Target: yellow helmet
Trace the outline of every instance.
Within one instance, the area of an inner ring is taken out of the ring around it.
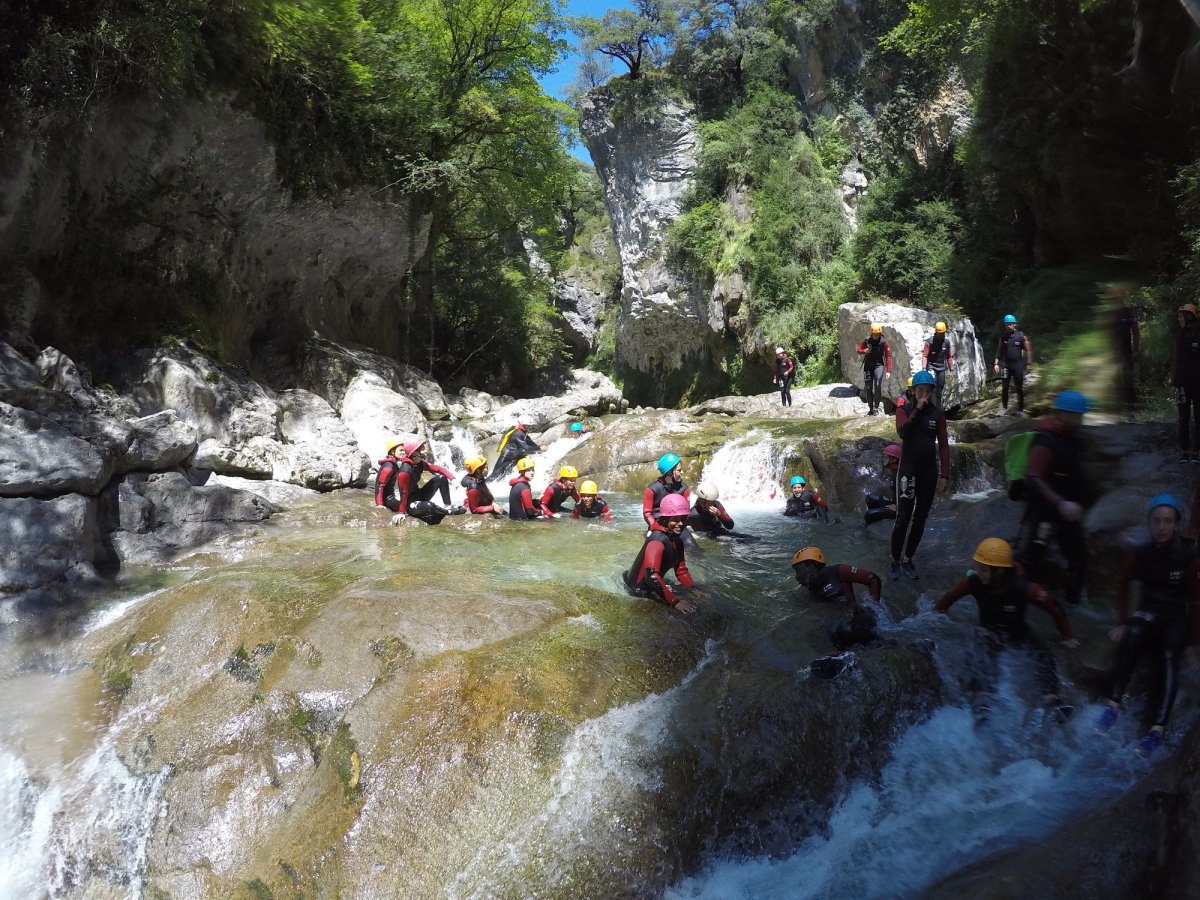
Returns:
[[[995,567],[1010,568],[1014,566],[1012,549],[1009,543],[1003,539],[995,537],[991,537],[983,540],[978,546],[973,557],[974,561],[981,564]]]
[[[487,457],[483,455],[474,455],[464,460],[464,466],[467,472],[472,475],[480,468],[487,464]]]
[[[582,496],[594,496],[598,494],[598,487],[595,482],[589,480],[581,483],[578,488],[578,493]]]
[[[578,478],[578,472],[574,466],[565,465],[560,468],[559,475],[560,478],[570,479],[574,479]]]
[[[940,333],[945,333],[947,329],[947,324],[943,321],[938,321],[935,326],[935,332]]]
[[[386,452],[388,455],[392,455],[395,449],[403,445],[405,438],[404,436],[396,436],[394,435],[387,438],[386,445]]]
[[[882,324],[878,323],[872,323],[870,326],[870,333],[873,335],[878,334],[882,334],[883,330]]]
[[[517,462],[516,466],[518,471],[522,473],[535,468],[535,464],[532,458],[527,456],[525,457],[521,457]]]
[[[906,383],[906,387],[911,388],[913,383],[913,377],[914,376],[910,375],[907,380]]]
[[[821,565],[825,565],[826,560],[822,551],[818,547],[810,546],[797,551],[792,560],[792,565],[795,566],[805,562],[815,562]]]

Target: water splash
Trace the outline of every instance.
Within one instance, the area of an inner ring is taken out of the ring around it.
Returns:
[[[752,430],[743,437],[722,447],[704,467],[700,480],[714,484],[719,490],[722,502],[755,505],[779,503],[784,491],[782,484],[786,459],[792,454],[793,448],[776,442],[772,437],[765,436],[756,430]]]
[[[460,484],[461,476],[465,471],[463,464],[465,459],[482,452],[479,448],[477,439],[470,429],[454,424],[451,428],[451,436],[449,440],[431,439],[430,445],[433,462],[455,473],[456,477],[450,481],[451,503],[457,505],[465,505],[465,492]]]
[[[542,451],[533,455],[533,459],[539,479],[539,484],[543,481],[547,482],[557,476],[558,469],[561,464],[570,464],[569,455],[583,443],[591,438],[591,433],[586,433],[578,437],[567,436],[554,441]]]

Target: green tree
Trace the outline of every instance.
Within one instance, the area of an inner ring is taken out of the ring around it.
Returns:
[[[599,19],[589,16],[576,17],[573,21],[573,29],[580,39],[584,53],[598,53],[623,63],[631,79],[638,79],[647,56],[653,65],[660,65],[669,54],[678,25],[678,11],[673,0],[634,0],[633,9],[610,9]]]

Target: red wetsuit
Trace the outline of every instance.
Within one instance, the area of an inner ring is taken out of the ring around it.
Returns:
[[[881,596],[881,579],[876,574],[856,566],[841,564],[830,564],[815,572],[807,587],[814,598],[831,603],[843,598],[854,606],[858,602],[852,585],[859,584],[868,587],[871,600],[878,603]]]
[[[491,514],[497,512],[493,495],[485,480],[469,474],[463,477],[461,484],[466,492],[466,504],[471,514]]]
[[[453,473],[437,465],[424,460],[418,463],[413,462],[410,458],[404,457],[400,462],[396,477],[395,493],[398,503],[396,511],[402,514],[407,513],[409,503],[419,488],[420,477],[423,472],[428,472],[436,476],[442,476],[447,486],[454,477]],[[443,500],[448,502],[448,488]],[[430,499],[427,497],[421,497],[417,499]],[[432,496],[433,490],[427,491]]]
[[[569,490],[558,480],[554,480],[546,488],[541,498],[541,505],[544,512],[549,513],[560,513],[563,503],[569,498],[574,500],[577,505],[581,499],[577,490],[573,487]]]
[[[648,594],[660,597],[669,605],[675,606],[679,599],[671,590],[663,576],[673,569],[680,583],[686,587],[694,587],[694,582],[686,566],[683,543],[679,538],[664,531],[655,530],[648,536],[633,565],[624,575],[625,582],[630,591],[639,596]]]
[[[510,494],[509,517],[516,520],[524,520],[537,519],[543,517],[543,511],[539,508],[540,501],[533,498],[529,481],[523,474],[509,480],[510,488]]]
[[[646,522],[652,529],[656,526],[661,502],[663,497],[670,493],[680,493],[686,499],[690,499],[690,493],[686,483],[680,482],[667,486],[661,477],[648,485],[644,493],[643,508],[643,515]]]
[[[1063,639],[1070,639],[1073,633],[1067,616],[1044,588],[1015,573],[1007,577],[999,584],[985,585],[976,573],[972,573],[959,581],[938,599],[934,607],[935,612],[944,613],[956,602],[967,596],[973,596],[977,604],[980,624],[991,631],[1018,639],[1026,638],[1028,630],[1024,615],[1029,602],[1043,609],[1053,617]]]

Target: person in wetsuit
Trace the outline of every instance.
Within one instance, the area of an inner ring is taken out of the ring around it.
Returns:
[[[1024,494],[1027,500],[1017,540],[1017,557],[1027,572],[1038,573],[1043,565],[1045,548],[1052,531],[1067,566],[1065,600],[1074,607],[1081,601],[1086,578],[1087,549],[1083,518],[1091,493],[1083,471],[1083,451],[1079,436],[1082,418],[1088,407],[1088,399],[1078,392],[1064,391],[1057,396],[1051,413],[1039,422],[1037,434],[1029,448],[1024,479]]]
[[[1118,394],[1128,420],[1133,421],[1136,413],[1137,397],[1136,372],[1140,346],[1140,326],[1136,309],[1129,304],[1129,298],[1137,291],[1137,285],[1132,283],[1118,283],[1109,286],[1105,294],[1113,309],[1110,332],[1115,364],[1117,368],[1117,378]]]
[[[814,517],[826,524],[830,524],[828,509],[826,503],[817,491],[807,487],[806,478],[795,474],[789,481],[791,493],[786,502],[783,515],[803,518]]]
[[[403,521],[410,514],[431,524],[436,524],[447,515],[458,515],[466,512],[465,508],[456,505],[447,509],[430,502],[435,494],[440,494],[443,504],[450,506],[449,484],[453,473],[425,459],[425,439],[413,434],[400,444],[394,443],[389,449],[388,459],[381,461],[380,474],[377,481],[376,504],[385,506],[396,514],[393,521],[397,523]],[[398,459],[394,456],[397,445],[403,446],[403,457]],[[420,480],[423,473],[431,475],[422,486]]]
[[[891,538],[891,578],[897,581],[902,572],[915,580],[919,576],[912,559],[922,538],[928,514],[939,486],[948,484],[950,460],[947,426],[944,414],[933,399],[935,380],[931,373],[922,370],[913,376],[914,403],[896,406],[896,428],[901,440],[901,458],[897,472],[897,510]]]
[[[1200,463],[1200,315],[1195,304],[1187,303],[1178,308],[1177,317],[1180,328],[1173,345],[1171,368],[1171,383],[1175,390],[1179,424],[1180,462]]]
[[[657,468],[661,476],[648,485],[643,495],[643,516],[648,526],[652,528],[658,518],[661,501],[667,496],[677,494],[690,502],[690,492],[687,485],[682,479],[682,465],[679,457],[673,453],[668,453],[661,456],[657,463]]]
[[[606,523],[611,522],[613,518],[611,511],[607,503],[598,496],[598,485],[593,481],[588,480],[581,483],[578,489],[580,499],[574,506],[572,510],[572,518],[579,519],[601,518]]]
[[[541,449],[528,434],[526,423],[519,422],[503,435],[499,445],[497,460],[491,476],[491,480],[497,480],[506,476],[518,459],[539,453]]]
[[[868,526],[880,521],[896,518],[896,504],[895,493],[897,472],[901,456],[901,447],[897,444],[889,444],[882,452],[882,469],[880,479],[879,492],[868,492],[865,497],[867,509],[864,513],[864,523]]]
[[[890,377],[891,366],[890,349],[888,343],[883,337],[883,326],[877,322],[870,325],[870,334],[859,343],[857,353],[863,357],[865,389],[870,416],[878,415],[882,407],[882,382]]]
[[[1008,410],[1010,380],[1015,384],[1019,416],[1024,418],[1024,394],[1023,381],[1025,373],[1033,369],[1032,347],[1028,337],[1019,330],[1016,317],[1010,314],[1004,316],[1004,329],[998,342],[993,369],[996,374],[1001,374],[1001,362],[1004,367],[1002,375],[1002,404],[1005,414]]]
[[[499,517],[505,515],[505,509],[495,502],[493,495],[486,482],[488,467],[486,456],[476,455],[463,460],[466,473],[460,482],[466,493],[466,506],[471,514],[488,514]]]
[[[781,392],[781,406],[792,406],[790,387],[794,378],[795,367],[793,362],[783,347],[776,347],[775,382]]]
[[[925,340],[922,353],[923,369],[932,372],[935,378],[935,399],[938,406],[944,409],[943,398],[947,372],[953,370],[953,356],[946,323],[939,320],[935,325],[935,333]]]
[[[1112,670],[1112,690],[1096,727],[1099,732],[1107,732],[1117,720],[1123,698],[1139,659],[1144,654],[1153,654],[1159,657],[1161,679],[1151,727],[1138,745],[1138,752],[1147,757],[1161,746],[1166,725],[1177,694],[1180,661],[1186,650],[1191,667],[1200,663],[1195,645],[1200,641],[1200,564],[1195,546],[1180,539],[1178,529],[1182,516],[1181,506],[1172,495],[1160,494],[1151,500],[1147,509],[1150,541],[1135,549],[1128,557],[1117,583],[1116,606],[1118,624],[1108,633],[1111,640],[1119,642]],[[1129,585],[1137,581],[1141,588],[1141,601],[1137,612],[1129,616]]]
[[[559,517],[562,512],[562,507],[567,499],[571,499],[577,504],[580,500],[580,495],[575,486],[578,478],[578,472],[573,466],[565,465],[560,468],[559,477],[548,485],[541,498],[541,507],[545,515]]]
[[[877,605],[881,603],[881,580],[878,575],[853,565],[827,565],[825,556],[819,547],[811,546],[798,550],[791,561],[796,580],[807,589],[812,599],[823,602],[848,604],[846,614],[827,623],[827,631],[831,640],[840,651],[856,644],[866,643],[878,638],[876,631],[878,620],[874,611],[861,605],[853,587],[857,584],[867,587],[870,600]]]
[[[686,566],[684,548],[681,536],[689,515],[688,501],[679,492],[663,496],[657,518],[631,568],[623,573],[623,580],[629,593],[638,597],[650,596],[659,599],[683,613],[692,613],[697,608],[693,602],[676,594],[678,590],[693,590],[695,584]],[[674,570],[680,586],[675,588],[665,580],[666,573]]]
[[[698,486],[697,498],[689,516],[688,525],[696,531],[712,535],[723,534],[734,529],[734,520],[729,516],[719,498],[719,490],[715,485],[708,482],[703,482]]]
[[[1045,589],[1025,578],[1016,567],[1011,546],[1002,538],[990,537],[979,544],[973,557],[977,567],[943,594],[934,604],[934,612],[945,614],[958,600],[971,596],[976,602],[980,625],[996,637],[989,645],[994,654],[1005,647],[1025,649],[1033,655],[1044,707],[1052,710],[1059,721],[1066,721],[1075,709],[1062,701],[1054,656],[1031,632],[1025,620],[1026,609],[1031,602],[1051,615],[1057,626],[1064,646],[1073,649],[1079,646],[1066,615]]]
[[[535,463],[528,457],[522,457],[516,464],[518,475],[509,481],[510,493],[509,517],[514,520],[523,521],[539,519],[550,515],[541,508],[541,500],[533,497],[530,481],[535,471]]]

